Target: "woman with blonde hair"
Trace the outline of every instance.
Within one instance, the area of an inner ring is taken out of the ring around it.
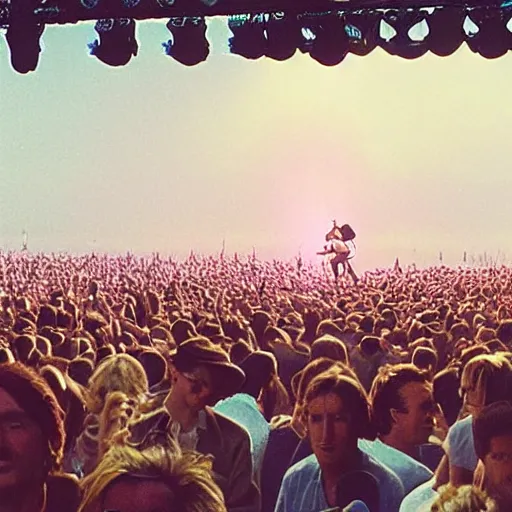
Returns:
[[[117,354],[106,358],[98,366],[89,380],[88,387],[86,391],[85,401],[88,414],[85,420],[83,432],[77,440],[75,450],[75,466],[79,475],[86,474],[93,470],[97,462],[101,441],[101,419],[110,395],[116,391],[126,395],[131,407],[133,417],[150,410],[150,405],[148,401],[148,381],[144,368],[138,360],[128,354]]]
[[[485,406],[498,401],[512,399],[512,366],[506,354],[502,353],[495,354],[480,354],[469,360],[463,370],[460,387],[460,392],[463,397],[462,418],[449,429],[447,437],[443,445],[449,465],[449,477],[441,477],[441,472],[438,468],[439,479],[438,484],[448,481],[455,486],[471,484],[478,461],[474,446],[472,426],[474,420]]]

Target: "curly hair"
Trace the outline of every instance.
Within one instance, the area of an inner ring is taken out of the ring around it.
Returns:
[[[0,364],[0,387],[6,391],[41,429],[48,444],[48,453],[47,466],[48,472],[58,472],[61,468],[65,442],[64,415],[53,392],[45,380],[33,370],[18,362]]]
[[[456,487],[450,484],[448,484],[439,488],[439,496],[435,503],[431,507],[431,512],[497,512],[497,507],[494,501],[483,491],[471,485],[467,485]]]
[[[148,391],[148,381],[145,370],[140,362],[132,356],[125,354],[116,354],[106,358],[99,364],[90,378],[88,384],[87,408],[91,413],[100,414],[105,404],[108,394],[112,392],[119,391],[127,394],[130,398],[137,399],[143,397]]]

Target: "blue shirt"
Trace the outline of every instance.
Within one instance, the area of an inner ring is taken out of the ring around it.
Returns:
[[[286,473],[283,480],[276,505],[275,512],[320,512],[330,508],[326,500],[321,477],[321,470],[315,455],[310,455],[290,468]],[[380,499],[379,508],[380,512],[397,512],[404,495],[403,487],[398,477],[390,470],[362,451],[361,456],[361,463],[358,469],[371,473],[377,480],[379,484],[379,493]]]
[[[231,397],[220,401],[215,405],[214,410],[224,415],[242,425],[249,433],[251,445],[251,453],[255,479],[259,488],[261,468],[270,433],[270,426],[260,411],[256,399],[248,394],[238,393]]]
[[[393,471],[401,480],[406,495],[421,484],[429,480],[433,475],[432,471],[422,464],[403,452],[383,443],[379,438],[372,442],[361,438],[358,442],[358,447],[364,452],[370,455],[379,462]]]
[[[456,422],[450,428],[444,443],[443,447],[448,456],[450,464],[451,465],[463,468],[473,472],[476,468],[478,461],[474,446],[473,430],[472,429],[473,417],[470,415],[464,419]]]
[[[428,481],[420,485],[404,498],[400,507],[399,512],[429,512],[433,503],[434,503],[438,496],[438,493],[432,489],[436,480],[434,476]]]

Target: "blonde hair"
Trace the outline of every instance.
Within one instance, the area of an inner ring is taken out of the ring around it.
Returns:
[[[505,355],[496,353],[497,354],[482,354],[474,357],[465,366],[462,374],[460,387],[462,391],[466,392],[471,391],[477,393],[482,401],[482,406],[502,398],[499,396],[493,396],[502,393],[507,394],[509,385],[512,366]]]
[[[450,484],[442,486],[439,490],[440,495],[430,510],[433,512],[497,512],[497,507],[495,502],[483,491],[471,485],[467,485],[456,487]]]
[[[166,484],[173,495],[170,505],[178,506],[181,512],[226,512],[222,491],[214,481],[212,475],[212,462],[209,457],[192,451],[181,452],[177,444],[172,449],[156,446],[140,451],[132,447],[115,445],[107,452],[93,472],[82,480],[81,485],[83,498],[78,512],[91,512],[99,509],[104,494],[108,486],[118,478],[122,476],[145,477],[151,477]]]
[[[118,354],[107,357],[103,360],[96,369],[90,378],[88,384],[88,395],[86,400],[86,404],[89,411],[94,414],[100,414],[104,407],[108,394],[117,391],[124,393],[130,398],[140,402],[144,400],[144,397],[148,392],[149,385],[145,371],[142,365],[138,360],[131,356],[126,354]]]

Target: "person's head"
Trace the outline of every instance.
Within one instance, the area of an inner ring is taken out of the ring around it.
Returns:
[[[253,350],[247,342],[241,339],[231,345],[229,352],[230,359],[233,363],[238,365],[246,358],[251,354]]]
[[[474,447],[477,455],[482,461],[485,468],[485,476],[486,488],[491,496],[497,500],[499,504],[508,510],[512,508],[512,404],[508,402],[496,402],[491,405],[484,407],[473,422]]]
[[[497,401],[506,400],[511,399],[512,385],[511,377],[512,373],[512,366],[508,359],[502,354],[483,354],[475,357],[468,362],[464,368],[461,379],[460,389],[463,397],[466,410],[471,414],[477,416],[483,407]]]
[[[167,363],[163,355],[161,355],[157,350],[147,349],[149,350],[144,350],[136,357],[142,365],[146,373],[149,388],[151,389],[165,381],[166,377],[168,373],[167,368]]]
[[[89,411],[96,414],[100,413],[103,408],[107,395],[115,391],[119,391],[138,401],[142,401],[143,398],[148,391],[148,380],[144,369],[140,362],[132,356],[125,354],[118,354],[106,357],[97,367],[89,380],[88,387],[87,407]]]
[[[458,487],[449,484],[442,486],[439,490],[439,496],[432,505],[431,512],[498,512],[496,504],[485,492],[474,486],[470,485],[465,485]]]
[[[347,349],[344,343],[340,340],[331,335],[326,334],[320,337],[313,342],[311,346],[310,360],[314,360],[322,357],[326,357],[340,362],[344,364],[348,364],[348,356]]]
[[[414,350],[411,361],[414,365],[420,369],[425,370],[429,373],[430,376],[433,376],[437,368],[438,361],[438,357],[434,349],[427,347],[417,346]]]
[[[46,382],[35,372],[19,363],[0,364],[0,494],[17,492],[24,489],[43,484],[49,474],[60,470],[62,461],[65,438],[62,412],[54,395]]]
[[[434,425],[435,403],[433,397],[433,388],[426,371],[422,370],[411,364],[399,364],[395,365],[386,365],[380,369],[371,386],[370,397],[372,420],[379,436],[385,436],[391,435],[399,436],[402,442],[410,446],[416,446],[427,442],[429,437],[432,433]]]
[[[448,425],[452,425],[456,421],[462,406],[462,399],[459,394],[460,380],[459,372],[457,368],[446,368],[434,375],[433,383],[434,401],[439,404],[441,408]]]
[[[239,367],[230,362],[228,354],[220,347],[203,337],[194,337],[180,344],[177,348],[175,354],[171,356],[169,365],[171,373],[172,383],[171,392],[175,400],[179,401],[185,407],[195,411],[199,411],[208,405],[213,405],[219,400],[239,392],[245,380],[245,375]]]
[[[239,366],[245,374],[246,378],[240,392],[248,394],[260,400],[263,410],[263,414],[268,421],[277,413],[283,413],[285,408],[289,405],[289,399],[287,391],[280,379],[278,373],[277,361],[275,357],[272,353],[263,351],[254,351]]]
[[[292,425],[299,435],[303,435],[304,431],[302,423],[300,419],[306,390],[311,381],[317,376],[329,369],[334,367],[341,368],[342,364],[331,359],[323,357],[310,362],[299,372],[294,375],[291,382],[292,391],[295,399],[295,405],[293,415]]]
[[[302,419],[314,453],[320,465],[323,470],[332,470],[336,468],[351,469],[343,466],[346,462],[352,460],[356,452],[358,438],[373,438],[370,420],[368,399],[365,390],[351,371],[345,372],[339,369],[331,369],[315,377],[309,384],[305,393],[302,415]]]
[[[512,320],[507,319],[501,322],[498,327],[496,331],[497,337],[500,341],[509,347],[512,347]]]
[[[212,478],[212,462],[208,457],[192,451],[183,452],[177,447],[172,450],[161,447],[154,447],[141,451],[128,446],[118,445],[108,451],[93,472],[81,482],[83,497],[79,512],[102,512],[106,510],[125,512],[214,512],[226,512],[222,492]]]

